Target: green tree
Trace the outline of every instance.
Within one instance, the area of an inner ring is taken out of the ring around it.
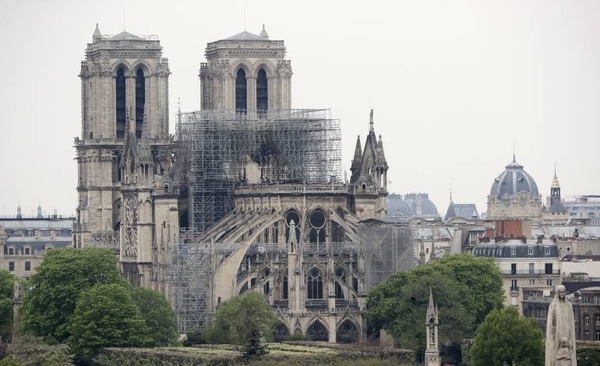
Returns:
[[[138,347],[148,345],[151,341],[148,328],[132,298],[130,290],[119,284],[99,284],[83,292],[77,304],[71,323],[71,330],[72,334],[69,340],[69,344],[76,356],[76,360],[83,363],[89,362],[98,352],[103,347]]]
[[[265,300],[262,294],[250,291],[242,295],[234,297],[223,302],[218,308],[213,324],[206,330],[205,334],[206,340],[210,343],[226,343],[243,345],[250,340],[254,331],[258,331],[260,337],[269,340],[273,338],[273,328],[277,321],[277,317]]]
[[[478,328],[471,352],[470,364],[474,366],[493,366],[512,365],[514,361],[519,366],[542,366],[544,362],[544,343],[541,329],[534,319],[521,316],[515,308],[511,307],[492,311]]]
[[[8,271],[0,268],[0,337],[4,340],[9,339],[11,335],[11,330],[13,323],[13,301],[14,293],[15,277]]]
[[[472,337],[478,324],[477,319],[483,319],[490,310],[502,306],[503,294],[501,275],[493,261],[464,254],[448,256],[438,261],[416,267],[409,271],[396,273],[370,291],[367,300],[367,314],[370,326],[374,330],[384,329],[395,338],[401,347],[416,349],[422,349],[425,345],[425,331],[424,324],[429,298],[429,288],[433,289],[434,300],[438,305],[440,325],[440,343],[458,342],[463,338]]]
[[[47,343],[62,343],[70,337],[69,324],[77,302],[82,292],[98,284],[123,283],[117,265],[117,258],[111,250],[90,247],[83,249],[66,248],[49,250],[44,256],[43,261],[29,281],[25,283],[26,290],[21,311],[21,318],[23,331],[43,338]]]
[[[502,275],[500,270],[492,258],[487,258],[475,257],[466,253],[456,255],[444,256],[440,260],[433,262],[433,267],[441,267],[450,271],[456,281],[465,285],[469,289],[464,294],[466,297],[466,302],[475,313],[475,324],[481,324],[490,311],[503,307],[504,293],[502,286]]]
[[[24,365],[31,366],[68,366],[73,365],[72,361],[72,357],[68,346],[64,344],[54,345],[48,345],[43,343],[42,339],[34,336],[24,335],[16,338],[8,347],[8,357],[0,361],[0,366],[9,366]]]
[[[152,290],[138,287],[132,289],[132,297],[150,331],[150,335],[152,339],[150,346],[157,347],[171,345],[175,343],[178,339],[178,335],[176,323],[176,315],[167,299],[161,294]]]

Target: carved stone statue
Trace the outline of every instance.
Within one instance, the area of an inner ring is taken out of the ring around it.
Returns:
[[[573,310],[571,303],[566,298],[566,288],[562,285],[558,285],[555,290],[555,297],[549,307],[548,312],[545,349],[545,366],[577,366],[576,356],[575,333]]]

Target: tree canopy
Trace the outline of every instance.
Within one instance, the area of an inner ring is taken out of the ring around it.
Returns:
[[[10,338],[11,332],[11,327],[13,323],[13,302],[15,278],[9,271],[0,268],[0,337],[4,340]]]
[[[477,330],[475,340],[471,350],[470,366],[493,366],[512,365],[514,360],[517,365],[530,366],[542,366],[544,362],[544,344],[542,332],[535,319],[521,316],[515,308],[507,307],[503,309],[498,309],[491,312]]]
[[[171,345],[177,341],[178,337],[176,322],[176,315],[167,299],[161,294],[150,289],[142,288],[132,288],[132,297],[146,323],[149,329],[152,340],[150,346],[157,347]]]
[[[123,283],[117,265],[117,259],[114,253],[106,249],[91,247],[83,249],[64,248],[48,251],[37,271],[25,285],[26,290],[21,311],[22,327],[24,332],[41,337],[47,342],[54,343],[60,343],[66,341],[70,335],[69,324],[79,298],[82,292],[98,284]]]
[[[34,336],[26,335],[17,336],[8,347],[8,356],[0,361],[0,366],[69,366],[73,365],[69,347],[65,344],[51,345],[45,344],[42,339]]]
[[[273,338],[273,328],[276,323],[277,319],[276,315],[264,299],[263,295],[249,290],[245,294],[231,298],[223,302],[218,308],[213,324],[207,329],[205,337],[209,343],[227,343],[243,345],[255,335],[257,330],[261,336],[269,340]]]
[[[463,338],[474,336],[479,319],[483,320],[489,311],[502,306],[504,296],[500,271],[492,260],[485,258],[479,258],[466,254],[446,256],[437,261],[416,267],[410,271],[398,272],[391,276],[385,281],[372,289],[367,298],[367,315],[372,329],[384,329],[395,338],[401,347],[419,349],[425,347],[425,330],[424,325],[429,297],[429,288],[433,289],[434,301],[438,304],[440,327],[440,342],[458,342]]]
[[[99,284],[83,292],[77,303],[75,311],[72,318],[71,329],[72,334],[69,340],[69,344],[72,350],[76,355],[77,360],[85,362],[91,360],[102,347],[137,347],[150,345],[151,341],[149,334],[149,329],[132,298],[131,291],[120,284]]]

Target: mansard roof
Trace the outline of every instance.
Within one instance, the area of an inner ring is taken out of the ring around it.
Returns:
[[[446,214],[445,220],[449,220],[451,218],[458,217],[468,219],[475,219],[480,218],[475,204],[455,204],[451,201]]]

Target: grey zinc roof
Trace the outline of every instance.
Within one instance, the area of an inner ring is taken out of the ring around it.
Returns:
[[[438,212],[437,208],[433,202],[428,198],[428,194],[406,194],[404,197],[404,202],[410,207],[412,215],[427,216],[437,216]],[[418,208],[419,202],[420,200],[421,209],[421,213],[418,213]]]
[[[550,212],[557,212],[562,213],[567,212],[567,210],[559,200],[555,200],[548,209],[547,211]]]
[[[479,214],[476,208],[476,204],[455,204],[451,202],[446,213],[445,220],[456,217],[468,219],[479,218]]]
[[[559,254],[557,244],[525,244],[521,242],[509,242],[507,243],[500,243],[478,244],[473,250],[473,255],[477,257],[509,258],[558,258]],[[533,249],[533,254],[528,254],[530,253],[529,249]],[[511,255],[513,247],[515,255]],[[549,253],[546,255],[546,249],[549,249]]]
[[[245,31],[242,32],[227,38],[227,40],[243,40],[241,41],[248,40],[256,40],[260,41],[269,39],[258,35]]]
[[[109,38],[111,40],[119,41],[120,40],[144,40],[143,38],[130,33],[126,31],[124,31],[120,33]]]
[[[494,181],[490,191],[490,195],[500,198],[505,195],[511,196],[521,192],[527,192],[534,196],[539,196],[539,191],[537,185],[534,180],[523,168],[523,166],[517,163],[513,156],[513,161],[504,168],[506,168]]]
[[[403,201],[401,195],[395,194],[389,194],[386,200],[387,206],[387,217],[408,217],[412,216],[411,210],[407,203]]]

